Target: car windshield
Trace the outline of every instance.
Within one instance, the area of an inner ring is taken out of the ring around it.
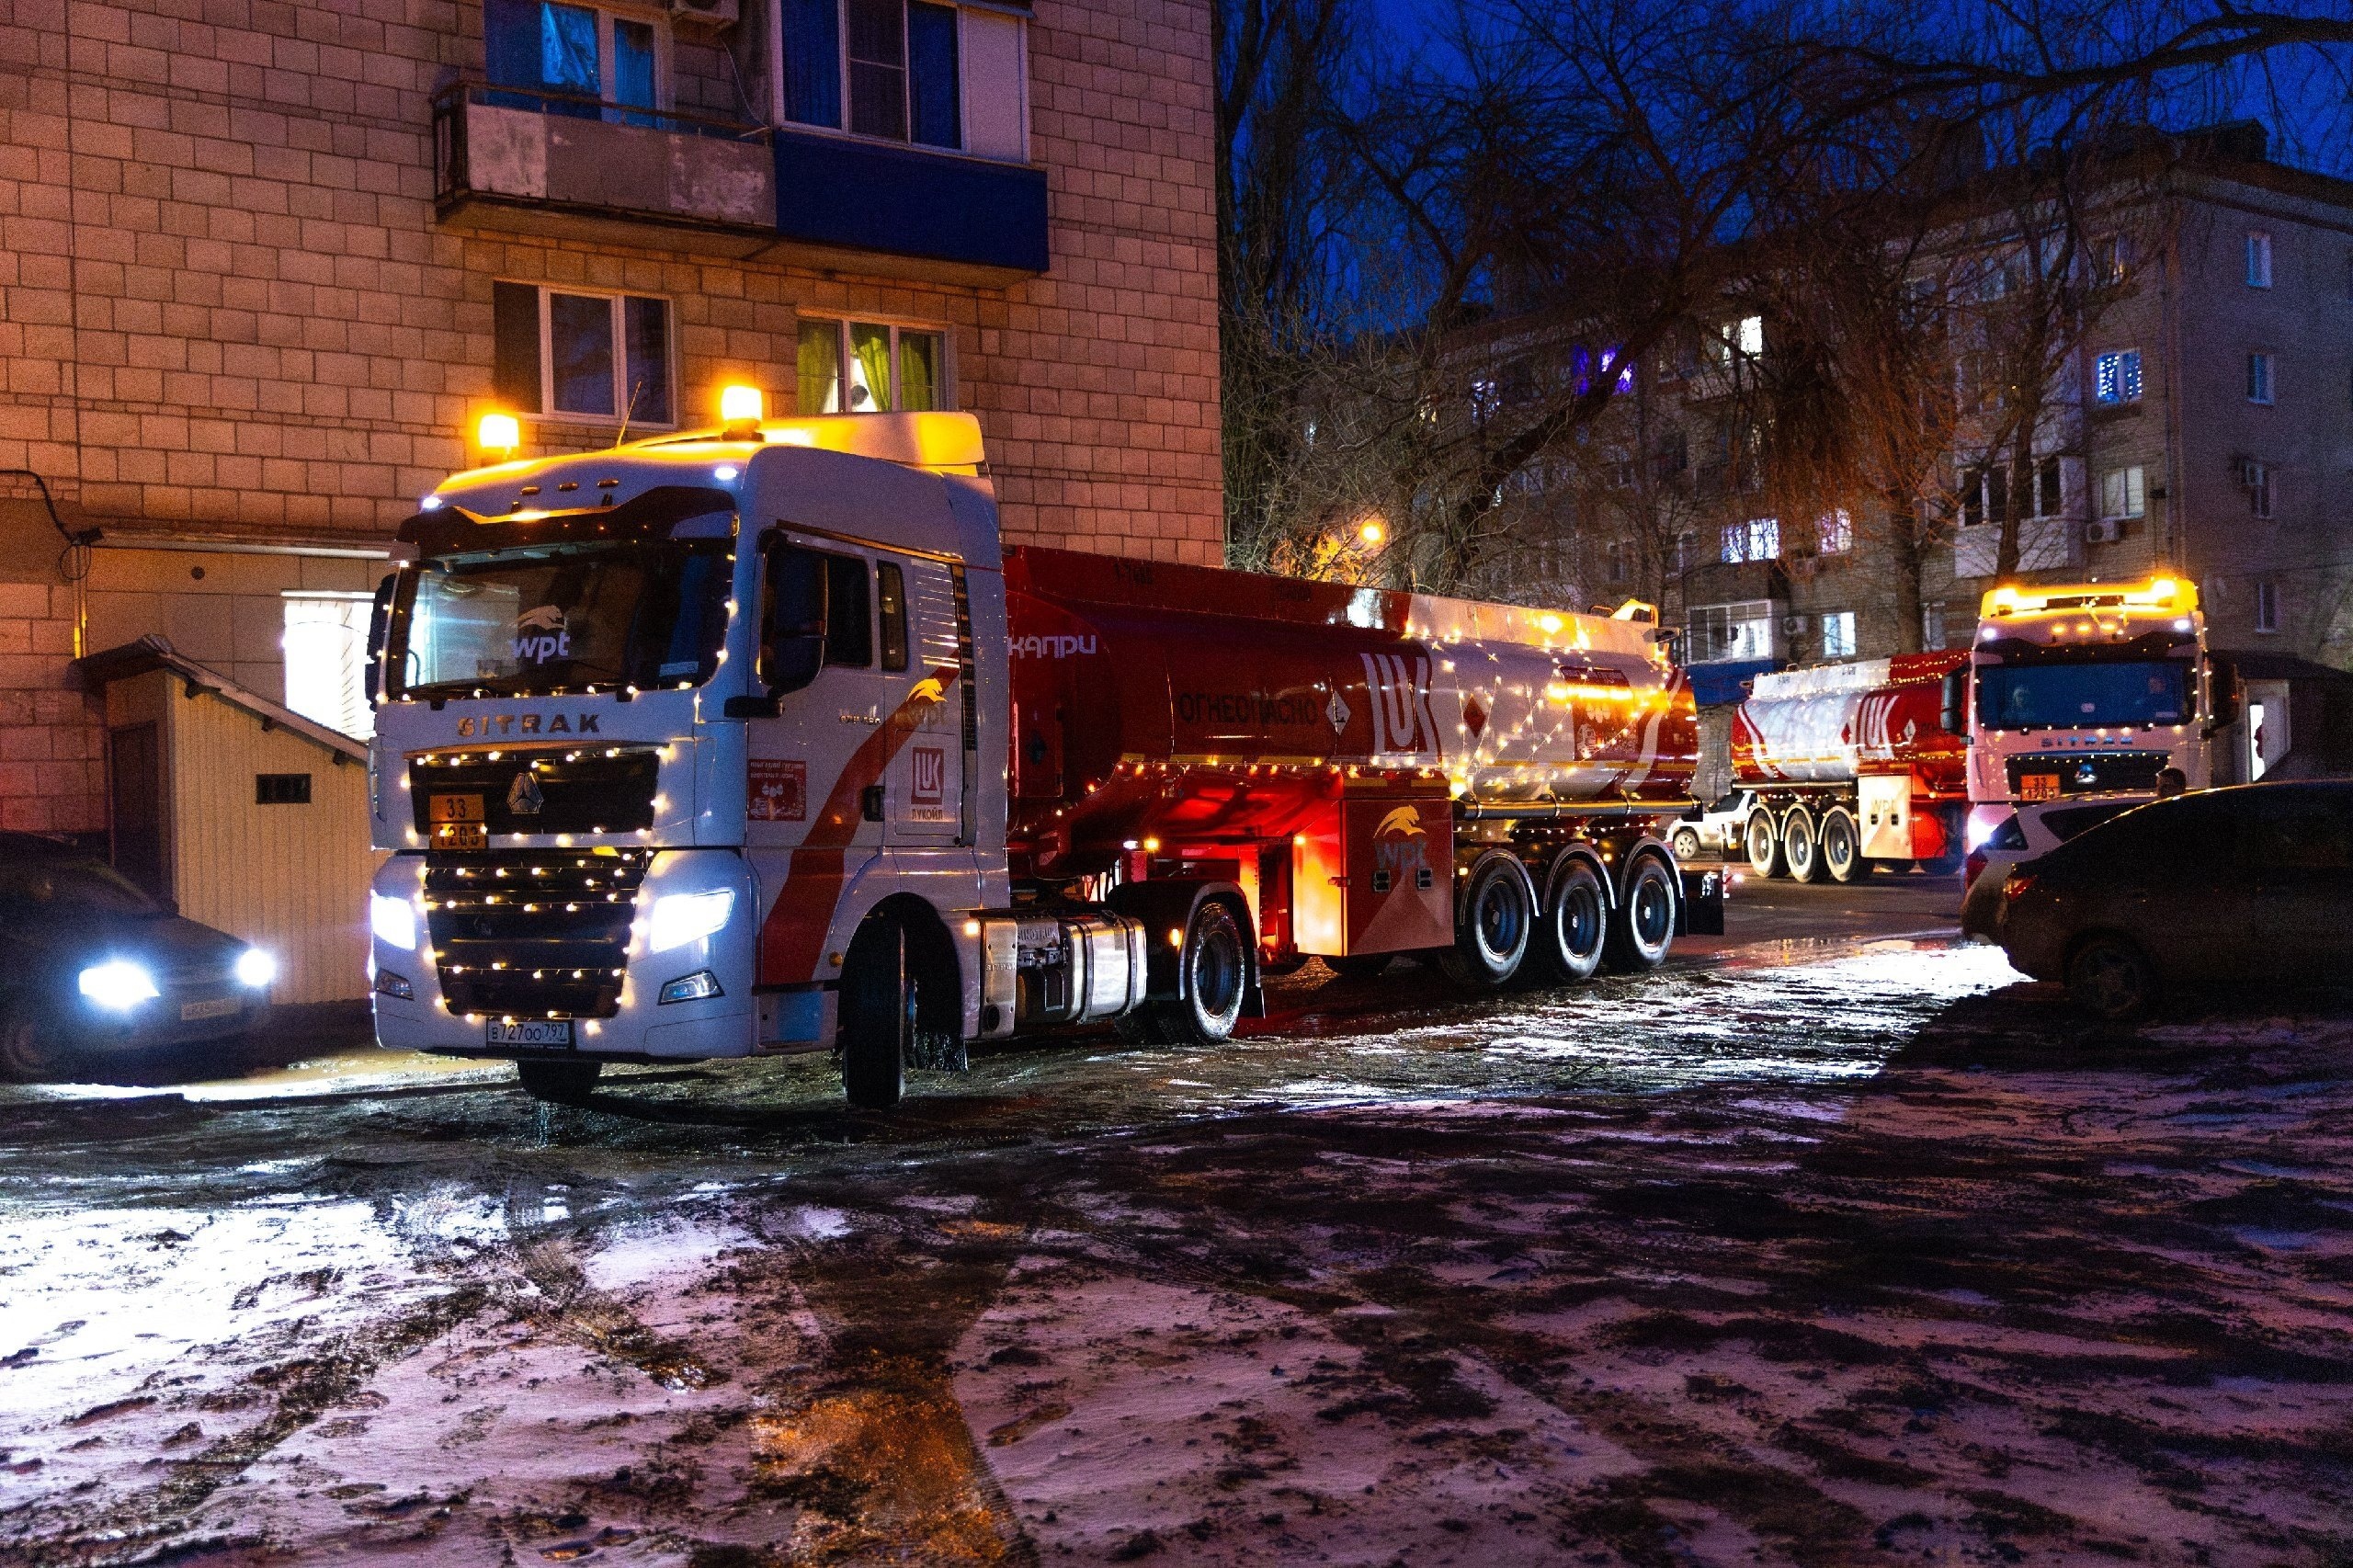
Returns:
[[[1985,726],[1995,729],[2031,729],[2187,723],[2190,717],[2188,663],[2178,660],[2158,660],[2017,665],[1983,667],[1979,673],[1978,710]]]
[[[146,894],[104,865],[97,862],[40,858],[0,862],[0,909],[17,920],[85,915],[160,915],[163,910]]]
[[[455,695],[475,692],[512,695],[596,686],[699,685],[715,671],[726,623],[733,556],[728,540],[710,540],[563,542],[428,559],[417,573],[403,616],[396,618],[390,651],[396,693],[412,696]]]

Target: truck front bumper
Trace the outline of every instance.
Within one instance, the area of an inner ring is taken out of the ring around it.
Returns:
[[[621,957],[618,1005],[606,1015],[549,1018],[549,1009],[532,1007],[527,978],[515,975],[505,1011],[460,1011],[450,1005],[426,885],[427,856],[405,853],[388,859],[374,880],[371,902],[371,976],[377,1040],[384,1048],[494,1058],[598,1057],[620,1060],[688,1060],[750,1055],[756,1049],[757,1016],[753,992],[759,908],[748,867],[741,856],[727,850],[657,851],[638,888]],[[569,1022],[570,1042],[516,1044],[493,1040],[493,1025]],[[494,874],[500,860],[546,859],[552,852],[540,849],[485,858],[479,863]],[[529,940],[518,938],[507,965],[527,967],[531,961]]]

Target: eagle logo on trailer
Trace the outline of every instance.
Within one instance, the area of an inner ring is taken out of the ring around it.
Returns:
[[[1386,814],[1376,828],[1374,837],[1381,838],[1394,835],[1398,836],[1426,836],[1417,808],[1406,805],[1397,807]]]
[[[1422,824],[1418,807],[1400,804],[1385,813],[1372,833],[1375,869],[1372,886],[1375,893],[1385,893],[1397,887],[1417,888],[1427,885],[1428,867],[1427,831]]]

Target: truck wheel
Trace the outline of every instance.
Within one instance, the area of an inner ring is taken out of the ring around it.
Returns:
[[[1551,976],[1564,983],[1580,983],[1591,978],[1600,965],[1608,928],[1608,899],[1601,881],[1588,861],[1580,856],[1565,856],[1556,864],[1549,881],[1547,903],[1539,923],[1534,952]]]
[[[1502,850],[1489,850],[1475,860],[1464,880],[1457,914],[1455,944],[1439,954],[1440,970],[1456,984],[1490,990],[1506,983],[1518,971],[1529,949],[1534,917],[1534,893],[1526,869],[1516,856]]]
[[[1222,902],[1204,901],[1194,912],[1180,961],[1184,969],[1186,996],[1182,1000],[1154,1004],[1162,1041],[1174,1046],[1216,1045],[1229,1038],[1238,1019],[1247,983],[1247,950],[1240,926],[1230,908]]]
[[[1832,807],[1823,815],[1817,846],[1822,865],[1835,882],[1848,883],[1865,868],[1859,853],[1859,833],[1853,815],[1846,807]]]
[[[1688,827],[1676,829],[1671,841],[1673,852],[1679,862],[1696,860],[1701,853],[1701,840],[1696,829]]]
[[[1782,853],[1790,880],[1802,883],[1812,883],[1819,879],[1822,869],[1815,818],[1810,808],[1800,805],[1790,808],[1781,824]]]
[[[599,1076],[603,1063],[597,1061],[518,1061],[516,1064],[520,1086],[536,1101],[557,1104],[578,1104],[588,1099]]]
[[[2121,1022],[2145,1016],[2158,996],[2156,973],[2143,950],[2125,937],[2102,934],[2092,937],[2080,945],[2070,960],[2066,971],[2066,989],[2075,1005],[2106,1021]]]
[[[904,1095],[906,1062],[914,1043],[916,1022],[916,992],[907,962],[905,933],[897,922],[886,915],[868,918],[856,935],[847,956],[839,995],[838,1036],[845,1096],[851,1107],[885,1111],[896,1106]]]
[[[1647,854],[1637,859],[1628,875],[1620,904],[1611,915],[1603,960],[1614,972],[1636,972],[1654,968],[1667,957],[1674,937],[1678,890],[1676,876],[1657,856]]]
[[[1760,807],[1750,814],[1744,831],[1744,837],[1748,860],[1753,871],[1761,878],[1772,878],[1783,869],[1780,840],[1769,810]]]

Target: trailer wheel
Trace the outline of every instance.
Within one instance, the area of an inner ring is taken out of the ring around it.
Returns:
[[[1568,854],[1557,860],[1549,881],[1546,906],[1539,921],[1535,954],[1552,977],[1564,983],[1580,983],[1591,978],[1601,963],[1608,928],[1608,899],[1601,879],[1584,856]]]
[[[1760,806],[1749,815],[1743,835],[1749,864],[1756,874],[1762,878],[1772,878],[1783,869],[1781,846],[1772,815],[1768,809]]]
[[[1646,853],[1635,860],[1628,873],[1620,903],[1611,915],[1603,958],[1608,968],[1618,972],[1636,972],[1654,968],[1666,958],[1674,938],[1678,892],[1677,879],[1660,857]]]
[[[1866,866],[1859,854],[1859,833],[1852,812],[1843,806],[1832,807],[1823,816],[1819,834],[1818,851],[1823,866],[1834,881],[1843,884],[1851,881]]]
[[[1480,855],[1463,879],[1457,912],[1455,944],[1438,954],[1440,970],[1456,984],[1490,990],[1506,983],[1517,972],[1529,949],[1535,914],[1535,898],[1527,870],[1516,856],[1498,848]]]
[[[1248,954],[1241,926],[1231,909],[1223,901],[1205,900],[1194,911],[1180,960],[1185,973],[1184,998],[1152,1006],[1162,1042],[1173,1046],[1211,1046],[1229,1039],[1239,1017],[1247,984]]]
[[[603,1063],[597,1061],[519,1061],[516,1063],[518,1080],[525,1092],[536,1101],[557,1104],[577,1104],[588,1098],[599,1076]]]
[[[1701,840],[1696,828],[1687,826],[1676,829],[1671,841],[1673,851],[1679,863],[1696,860],[1701,853]]]
[[[839,995],[838,1038],[846,1099],[855,1108],[884,1110],[896,1107],[904,1094],[906,1065],[916,1035],[917,994],[908,963],[906,934],[898,922],[886,915],[868,917],[854,937],[845,962]]]
[[[1816,823],[1811,809],[1802,804],[1791,807],[1781,822],[1782,854],[1790,879],[1802,883],[1812,883],[1819,879],[1822,869]]]

